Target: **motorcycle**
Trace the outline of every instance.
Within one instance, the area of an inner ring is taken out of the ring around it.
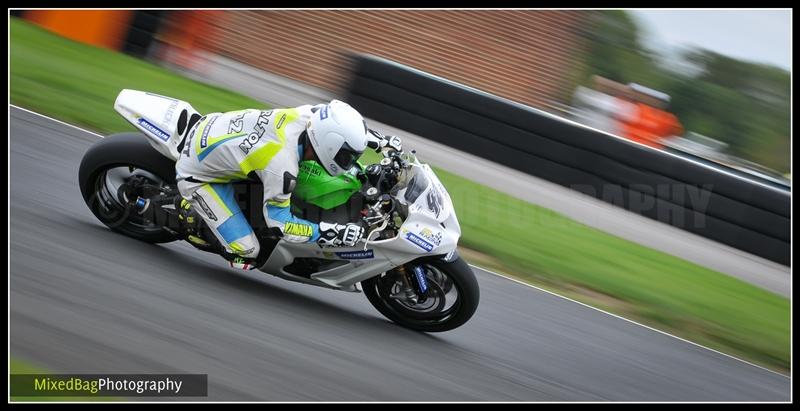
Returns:
[[[365,167],[360,165],[342,176],[331,177],[320,187],[306,187],[300,180],[292,197],[293,214],[312,221],[361,222],[367,234],[355,247],[322,248],[315,243],[294,243],[283,240],[279,229],[266,227],[261,209],[263,188],[256,178],[233,183],[243,213],[254,228],[261,246],[257,266],[260,271],[286,280],[344,291],[363,292],[371,304],[388,319],[408,328],[425,332],[440,332],[454,329],[466,323],[477,309],[480,294],[475,275],[456,250],[461,231],[449,194],[430,167],[417,159],[415,153],[385,149],[381,161]],[[85,202],[95,216],[113,231],[150,243],[165,243],[182,240],[203,251],[220,254],[223,248],[202,220],[187,222],[179,211],[181,197],[177,189],[175,167],[186,137],[202,116],[188,102],[147,92],[125,89],[120,92],[113,108],[136,128],[138,132],[113,134],[98,141],[84,154],[79,170],[79,185]],[[320,172],[310,164],[301,164],[301,172]]]

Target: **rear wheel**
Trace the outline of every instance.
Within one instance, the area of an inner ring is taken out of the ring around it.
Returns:
[[[405,327],[424,332],[441,332],[451,330],[464,324],[472,317],[479,303],[479,288],[474,274],[464,260],[459,257],[450,263],[440,259],[428,259],[407,264],[420,266],[424,271],[428,286],[427,294],[417,302],[395,297],[403,290],[403,281],[396,272],[388,272],[361,282],[365,294],[372,305],[387,318]]]
[[[143,135],[136,133],[124,133],[109,136],[93,145],[85,155],[80,165],[79,180],[84,201],[96,217],[112,230],[140,240],[152,243],[162,243],[176,240],[175,236],[163,229],[162,225],[149,219],[147,214],[140,214],[132,205],[139,196],[147,198],[144,190],[171,191],[176,190],[174,178],[174,163],[151,147]]]

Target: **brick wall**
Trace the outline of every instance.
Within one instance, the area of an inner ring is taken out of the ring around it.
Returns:
[[[568,89],[569,77],[580,62],[583,44],[581,34],[591,11],[531,11],[509,10],[483,11],[453,10],[430,11],[394,10],[385,11],[299,10],[295,11],[232,11],[224,13],[211,21],[216,34],[202,38],[201,46],[223,55],[272,72],[334,91],[338,91],[347,79],[346,60],[342,58],[342,52],[353,51],[370,53],[516,101],[540,107],[549,100],[562,100],[573,91]]]

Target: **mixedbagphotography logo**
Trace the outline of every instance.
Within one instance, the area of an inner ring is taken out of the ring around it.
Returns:
[[[91,396],[104,397],[108,396],[119,397],[203,397],[207,396],[207,374],[12,374],[10,379],[11,397],[54,397]]]

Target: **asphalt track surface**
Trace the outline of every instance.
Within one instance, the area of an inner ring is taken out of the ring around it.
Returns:
[[[10,107],[10,356],[62,373],[208,373],[208,397],[184,400],[263,401],[789,401],[791,379],[481,270],[476,271],[482,294],[477,314],[464,326],[448,333],[426,334],[407,330],[384,319],[361,295],[290,283],[257,271],[244,273],[227,268],[219,257],[204,254],[185,244],[150,245],[113,233],[96,221],[83,202],[76,182],[81,156],[99,137]]]

